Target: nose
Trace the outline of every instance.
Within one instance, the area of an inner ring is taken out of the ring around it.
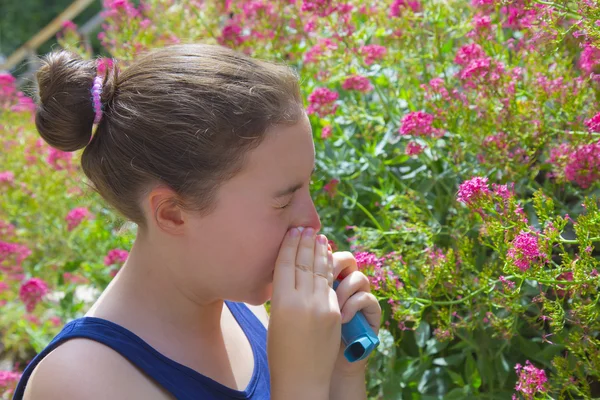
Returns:
[[[300,211],[300,217],[295,225],[301,227],[308,227],[313,228],[316,232],[320,231],[321,227],[321,222],[315,206],[309,193],[306,200],[304,209]]]

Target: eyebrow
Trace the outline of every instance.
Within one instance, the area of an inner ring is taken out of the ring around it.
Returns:
[[[292,194],[301,188],[304,184],[302,183],[297,183],[285,189],[276,192],[274,195],[275,198],[278,198],[286,196]],[[311,172],[311,177],[313,176],[316,170],[316,165]]]

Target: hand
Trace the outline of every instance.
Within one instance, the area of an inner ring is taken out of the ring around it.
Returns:
[[[359,310],[362,312],[376,335],[379,331],[382,312],[381,308],[377,299],[370,291],[370,283],[368,279],[362,272],[358,271],[356,260],[350,252],[337,252],[333,254],[334,274],[334,279],[340,279],[340,283],[336,291],[338,302],[342,315],[342,323],[349,322]],[[362,360],[352,363],[348,362],[344,356],[345,347],[342,342],[334,368],[334,374],[345,376],[364,375],[368,361],[368,357]]]
[[[272,381],[272,392],[285,399],[291,393],[304,393],[304,399],[311,393],[310,398],[328,398],[329,388],[338,351],[341,341],[341,316],[336,294],[331,287],[333,282],[333,257],[328,248],[327,239],[322,235],[316,236],[314,229],[306,228],[301,234],[297,228],[293,228],[287,234],[281,246],[274,273],[267,344],[268,359]]]

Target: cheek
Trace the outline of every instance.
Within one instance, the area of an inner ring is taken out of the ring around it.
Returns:
[[[280,247],[288,228],[287,223],[284,223],[276,214],[275,218],[264,218],[262,222],[256,228],[251,237],[246,238],[243,245],[246,260],[240,260],[243,264],[245,261],[245,268],[260,276],[270,273],[273,269],[278,256]]]

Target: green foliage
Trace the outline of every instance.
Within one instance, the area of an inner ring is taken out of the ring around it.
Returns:
[[[373,399],[508,399],[515,393],[522,398],[591,398],[600,396],[598,243],[600,239],[599,180],[600,125],[593,125],[598,115],[598,2],[474,1],[381,2],[374,5],[352,0],[353,12],[301,10],[312,1],[234,2],[230,9],[220,2],[179,2],[148,0],[143,8],[111,7],[102,40],[108,52],[126,64],[143,50],[171,43],[197,41],[227,45],[257,57],[286,62],[298,70],[314,131],[318,171],[312,187],[325,232],[340,248],[355,251],[360,269],[368,275],[384,312],[381,348],[372,356],[369,367],[369,396]],[[28,246],[32,253],[21,263],[26,276],[40,277],[66,295],[58,301],[48,299],[35,308],[36,322],[25,322],[25,307],[16,296],[22,279],[5,279],[13,290],[0,293],[6,304],[0,323],[4,346],[14,354],[33,354],[59,329],[46,323],[51,315],[66,319],[82,313],[86,303],[77,300],[78,283],[66,282],[64,272],[80,274],[92,289],[102,290],[111,278],[101,260],[113,248],[127,249],[133,233],[115,234],[121,222],[93,194],[82,196],[75,156],[66,169],[52,170],[42,160],[50,150],[37,144],[30,113],[9,111],[12,103],[0,114],[4,142],[16,146],[0,156],[4,169],[15,172],[14,182],[2,187],[0,218],[16,226],[14,240]],[[87,206],[94,216],[69,231],[66,213],[78,206]],[[334,103],[322,105],[313,96],[322,87],[338,94]],[[64,37],[60,44],[90,56],[75,34]],[[370,53],[369,45],[383,46],[385,54]],[[363,86],[355,86],[348,78],[358,75]],[[37,158],[27,162],[32,147]]]

